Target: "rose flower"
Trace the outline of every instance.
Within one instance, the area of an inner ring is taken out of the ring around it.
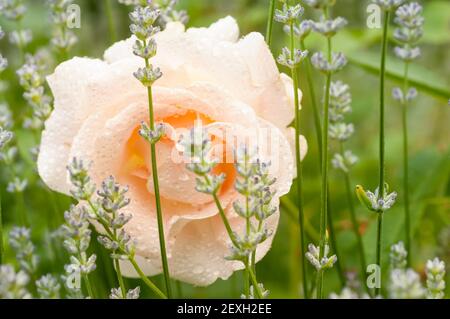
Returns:
[[[215,23],[208,28],[191,28],[186,31],[180,23],[169,23],[165,30],[155,36],[159,52],[150,62],[161,69],[164,76],[153,85],[153,97],[156,121],[172,129],[157,145],[157,161],[170,273],[173,278],[197,285],[209,285],[219,278],[226,279],[235,271],[242,268],[242,263],[224,260],[230,253],[230,241],[212,197],[195,191],[195,176],[186,169],[186,164],[175,159],[178,131],[191,129],[196,121],[201,121],[204,127],[227,127],[236,137],[245,129],[270,131],[270,143],[266,137],[258,141],[258,149],[265,149],[265,159],[272,162],[271,175],[276,178],[274,205],[279,206],[279,197],[287,193],[292,183],[294,168],[293,153],[290,144],[292,133],[288,127],[294,119],[294,110],[292,82],[288,76],[279,73],[273,57],[260,33],[251,33],[240,40],[238,27],[234,19],[229,17]],[[132,219],[126,226],[126,230],[136,241],[137,261],[147,275],[156,275],[162,271],[151,169],[150,146],[139,134],[140,123],[148,121],[148,104],[147,91],[132,74],[142,65],[142,60],[133,55],[134,37],[115,44],[104,53],[104,60],[76,57],[59,65],[47,80],[55,98],[54,111],[45,123],[38,161],[39,174],[50,189],[70,195],[70,185],[65,168],[74,156],[90,163],[89,172],[96,185],[112,174],[122,185],[128,185],[131,202],[123,211],[133,215]],[[236,174],[233,162],[218,164],[215,173],[226,173],[226,179],[219,193],[221,202],[235,232],[240,232],[246,221],[233,212],[233,203],[240,196],[234,188]],[[278,211],[267,220],[267,228],[273,234],[257,248],[256,261],[260,260],[269,250],[280,216]],[[134,270],[125,260],[122,265],[124,275],[135,276]],[[302,155],[306,154],[306,142],[302,139]]]

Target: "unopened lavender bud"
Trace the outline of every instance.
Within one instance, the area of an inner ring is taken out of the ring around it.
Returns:
[[[276,9],[274,18],[276,21],[281,23],[290,25],[294,23],[303,15],[304,11],[303,7],[302,6],[298,4],[296,5],[290,6],[285,3],[283,6],[282,10],[277,10]]]
[[[335,73],[339,71],[345,67],[347,63],[347,59],[343,53],[333,53],[332,56],[331,63],[326,59],[322,52],[317,52],[312,56],[311,61],[314,67],[320,71],[326,74],[331,74]]]
[[[445,263],[436,257],[435,259],[427,261],[426,267],[427,285],[427,299],[440,299],[444,298],[446,285],[445,280],[445,273],[446,275],[445,267]]]
[[[294,50],[294,57],[292,57],[292,53],[291,52],[288,48],[284,47],[281,54],[280,55],[277,60],[278,63],[287,67],[291,69],[293,69],[299,66],[302,61],[308,56],[308,51],[297,50],[299,49]]]
[[[420,57],[421,55],[421,49],[418,47],[409,48],[405,47],[395,47],[394,50],[395,55],[399,58],[405,61],[409,62],[414,60]]]
[[[154,67],[150,65],[150,66],[142,68],[140,68],[135,72],[134,73],[135,78],[139,80],[145,87],[151,87],[158,79],[162,77],[162,73],[159,68],[154,68]]]
[[[337,17],[336,19],[332,20],[326,20],[322,17],[320,21],[313,24],[313,28],[315,32],[319,33],[326,37],[333,37],[337,32],[343,28],[348,24],[347,20],[341,17]]]

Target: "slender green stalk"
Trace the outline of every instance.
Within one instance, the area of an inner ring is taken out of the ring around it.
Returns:
[[[321,161],[322,169],[321,167],[322,178],[321,201],[320,232],[320,261],[323,257],[327,238],[326,231],[327,233],[328,195],[328,148],[329,114],[331,74],[329,72],[326,77],[325,96],[323,110],[324,116],[322,134],[322,150],[321,152],[322,156]],[[323,270],[319,270],[317,276],[317,299],[323,299]],[[330,37],[328,39],[327,43],[328,51],[328,59],[331,63],[331,54],[332,50]]]
[[[136,261],[135,260],[134,255],[130,255],[119,247],[119,250],[123,253],[127,255],[129,263],[130,262],[131,263],[135,270],[146,285],[156,294],[161,298],[163,299],[167,299],[167,296],[149,279],[147,277],[140,268]],[[113,233],[105,222],[101,220],[97,220],[102,226],[104,230],[111,238],[115,238]],[[92,201],[93,200],[87,200],[87,202],[91,209],[97,214],[98,214],[98,212],[95,206]]]
[[[379,196],[384,199],[385,193],[385,123],[385,81],[386,61],[388,38],[388,31],[390,12],[386,10],[384,19],[383,36],[380,73],[380,147],[379,180]],[[377,247],[376,258],[377,265],[381,268],[382,231],[383,211],[378,212]],[[377,287],[374,294],[378,295],[380,291],[381,287]]]
[[[21,225],[26,226],[24,227],[29,227],[30,225],[26,210],[25,200],[24,198],[23,191],[19,191],[21,192],[16,192],[16,198],[18,205],[17,209],[19,212],[19,216]]]
[[[379,264],[380,270],[380,277],[381,275],[381,257],[382,239],[382,235],[383,217],[383,213],[379,211],[378,215],[378,219],[377,236],[377,241],[376,260],[378,266]],[[381,289],[381,279],[380,282],[380,286],[375,288],[375,296],[379,296]]]
[[[232,242],[235,246],[238,246],[238,242],[236,240],[235,236],[233,235],[233,231],[226,216],[219,199],[217,195],[218,194],[213,194],[213,198],[218,209],[223,223],[230,238]]]
[[[352,193],[352,189],[350,180],[350,176],[349,172],[343,172],[347,199],[348,204],[352,223],[353,231],[357,240],[357,246],[359,251],[360,259],[361,277],[363,282],[367,281],[366,280],[366,265],[367,265],[362,237],[359,231],[359,224],[356,217],[356,212],[353,199]],[[340,144],[340,148],[342,155],[344,152],[344,147],[342,141]],[[368,290],[367,285],[363,286]]]
[[[116,41],[117,37],[116,26],[115,27],[113,8],[113,3],[112,5],[113,0],[105,0],[106,12],[107,17],[108,21],[108,26],[110,37],[111,42],[113,43]]]
[[[129,260],[140,277],[149,288],[154,292],[162,299],[167,299],[167,296],[151,281],[150,281],[142,271],[137,263],[134,258],[130,258]]]
[[[329,185],[326,187],[328,188],[327,203],[327,218],[329,238],[327,240],[329,243],[331,248],[337,256],[341,256],[340,255],[337,245],[337,242],[334,222],[333,217],[333,212],[331,208],[330,202],[330,198]],[[342,287],[342,289],[345,285],[347,280],[346,279],[345,275],[344,270],[341,263],[340,258],[338,258],[335,264],[336,270],[338,274],[339,280]]]
[[[408,123],[407,119],[408,109],[408,103],[404,97],[404,101],[402,104],[402,117],[403,139],[403,170],[404,176],[403,180],[404,184],[404,195],[405,231],[405,240],[407,255],[407,263],[409,267],[411,264],[411,238],[410,215],[409,188],[409,162],[408,153],[409,155],[408,146]],[[405,95],[408,88],[408,79],[409,63],[405,61],[404,72],[404,86],[403,91]]]
[[[183,297],[183,291],[181,282],[178,279],[175,283],[176,287],[177,297],[178,299],[182,299]]]
[[[312,66],[309,57],[307,57],[305,63],[305,67],[304,69],[306,76],[311,101],[311,105],[313,110],[314,124],[317,142],[319,154],[319,158],[322,159],[322,127],[320,118],[320,114],[318,109],[316,96],[313,82],[312,73]],[[334,227],[333,223],[330,223],[330,240],[332,248],[334,249],[337,255],[338,255],[337,243],[335,239],[334,232]],[[336,268],[338,271],[339,277],[342,285],[346,284],[345,283],[345,277],[342,268],[340,258],[336,262]],[[304,40],[300,40],[300,46],[301,50],[306,50],[306,46]],[[330,203],[328,199],[328,210],[330,213]],[[321,170],[321,164],[319,161],[319,170]],[[329,220],[332,219],[330,215]]]
[[[275,8],[275,4],[276,0],[270,0],[269,11],[266,34],[265,38],[266,42],[269,47],[270,48],[272,41],[272,37],[273,27]]]
[[[306,75],[311,102],[311,104],[313,111],[315,129],[318,147],[319,149],[319,157],[321,158],[322,147],[321,149],[322,139],[321,124],[320,115],[318,107],[317,102],[315,91],[313,83],[312,72],[312,67],[311,62],[309,56],[305,60],[305,66],[304,70]],[[306,46],[304,40],[300,40],[300,47],[302,51],[306,50]]]
[[[88,276],[89,275],[83,275],[83,280],[85,284],[88,294],[91,299],[95,299],[95,296],[92,287],[92,285]]]
[[[119,261],[116,259],[114,259],[114,266],[117,277],[123,298],[125,299],[126,297],[127,292],[122,274]]]
[[[251,267],[248,259],[244,262],[245,270],[245,275],[250,277],[245,279],[245,283],[244,283],[246,291],[245,292],[246,296],[249,296],[249,286],[247,292],[247,286],[250,280],[252,283],[254,291],[259,299],[263,298],[260,288],[256,279],[256,276]],[[213,193],[212,195],[222,220],[229,236],[233,244],[236,246],[238,245],[227,217],[226,216],[222,206],[218,197],[216,193]]]
[[[291,69],[291,74],[293,81],[294,98],[295,118],[295,145],[296,161],[297,177],[296,181],[297,187],[297,195],[299,203],[298,207],[300,234],[300,244],[302,271],[302,281],[303,291],[305,299],[308,299],[308,291],[306,274],[305,249],[304,221],[303,200],[303,187],[302,182],[303,178],[301,156],[300,133],[301,135],[300,106],[298,90],[298,76],[296,67]],[[294,59],[295,51],[295,41],[294,26],[292,23],[290,26],[291,55],[291,59]]]
[[[169,299],[172,298],[172,293],[169,269],[168,264],[165,240],[163,220],[160,196],[158,173],[157,166],[156,149],[156,145],[153,143],[151,143],[151,158],[152,174],[156,207],[157,215],[157,219],[159,238],[160,247],[162,262],[164,276],[166,287],[167,295]],[[153,131],[155,130],[154,114],[153,103],[152,90],[151,86],[147,88],[148,94],[149,122],[150,129]],[[148,57],[145,62],[147,69],[150,65]],[[144,46],[148,45],[144,41]]]
[[[263,299],[263,296],[259,287],[259,285],[257,281],[256,277],[252,269],[247,265],[247,269],[255,292],[257,297],[260,299]]]
[[[95,299],[95,297],[90,280],[88,274],[83,274],[82,276],[83,282],[84,280],[85,285],[88,295],[91,299]],[[32,277],[30,281],[35,284],[36,280],[34,279]],[[81,254],[78,254],[78,259],[81,260],[82,260]],[[32,273],[31,275],[33,275]]]

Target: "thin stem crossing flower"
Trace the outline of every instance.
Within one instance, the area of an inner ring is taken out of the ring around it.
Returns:
[[[297,185],[298,210],[300,233],[300,243],[302,271],[302,282],[303,294],[306,300],[308,297],[308,286],[306,272],[306,265],[304,256],[306,252],[305,245],[304,216],[303,207],[304,203],[303,196],[303,181],[302,158],[300,141],[301,133],[300,108],[298,68],[302,62],[308,55],[308,51],[298,49],[295,44],[296,36],[296,24],[299,20],[304,10],[299,4],[290,6],[284,3],[282,11],[276,10],[275,15],[275,20],[284,24],[284,28],[288,30],[290,41],[290,48],[284,47],[281,54],[278,59],[278,63],[287,67],[290,69],[293,82],[294,108],[295,120],[295,147],[296,161],[297,177],[296,181]],[[297,28],[298,33],[302,32],[302,24]]]
[[[68,168],[70,178],[73,188],[71,191],[72,196],[81,203],[86,203],[81,209],[86,211],[89,222],[102,229],[101,234],[97,239],[107,250],[111,251],[111,257],[115,260],[125,260],[129,262],[144,282],[158,297],[166,299],[167,297],[151,280],[147,278],[135,260],[135,243],[123,228],[130,221],[131,216],[120,213],[120,209],[129,204],[129,199],[125,196],[127,192],[127,188],[123,188],[118,185],[112,176],[104,181],[100,190],[96,194],[97,188],[91,180],[87,169],[82,161],[74,158]],[[117,261],[115,264],[119,282],[121,282],[120,266]],[[122,298],[126,298],[126,291],[121,283]]]
[[[408,113],[409,103],[417,96],[417,92],[415,88],[409,88],[409,66],[412,60],[420,56],[420,50],[416,45],[423,35],[423,29],[424,19],[422,16],[422,6],[416,2],[412,2],[401,6],[395,12],[396,16],[394,20],[398,27],[394,30],[394,38],[400,45],[395,48],[395,54],[404,61],[403,88],[394,88],[393,93],[393,97],[401,104],[403,141],[403,185],[404,203],[405,225],[405,236],[406,250],[411,253],[411,239],[412,235],[411,231],[410,212],[409,187],[409,157],[408,142],[409,138],[408,133]],[[408,254],[408,266],[412,263]]]
[[[166,247],[164,231],[163,214],[161,204],[158,174],[156,145],[162,133],[155,128],[155,118],[153,104],[153,99],[152,86],[162,75],[160,69],[150,64],[150,59],[156,55],[157,47],[156,41],[153,37],[160,29],[154,25],[160,15],[160,11],[148,5],[143,7],[138,6],[130,15],[131,22],[130,29],[137,39],[133,48],[135,55],[141,57],[145,62],[145,67],[137,70],[134,74],[147,90],[148,100],[149,122],[149,126],[143,125],[141,134],[150,144],[151,166],[152,168],[151,173],[153,181],[157,218],[160,247],[163,270],[167,294],[170,299],[172,297],[172,293],[169,268]],[[159,138],[149,139],[148,136],[157,136]],[[150,134],[142,134],[143,132]]]

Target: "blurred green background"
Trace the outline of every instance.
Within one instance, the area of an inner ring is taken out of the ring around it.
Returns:
[[[411,77],[419,92],[419,98],[410,106],[409,115],[410,139],[410,179],[412,224],[414,232],[412,251],[413,267],[423,275],[424,265],[427,259],[438,255],[450,264],[450,187],[449,179],[450,163],[449,137],[450,133],[450,109],[448,103],[450,96],[450,1],[444,0],[424,1],[425,33],[421,45],[424,54],[411,68]],[[366,9],[369,1],[355,0],[338,0],[333,13],[348,18],[349,26],[334,39],[334,49],[343,51],[350,59],[349,66],[335,77],[351,85],[353,97],[353,112],[347,119],[355,124],[356,134],[346,145],[361,159],[351,173],[352,185],[360,184],[372,189],[377,185],[378,171],[378,80],[377,76],[381,30],[366,28]],[[12,108],[16,122],[14,129],[22,160],[18,164],[19,174],[29,179],[30,184],[21,198],[6,192],[5,188],[8,181],[8,167],[1,167],[1,186],[5,233],[17,222],[18,210],[25,208],[31,217],[33,238],[41,258],[40,273],[61,274],[68,257],[59,241],[50,235],[63,221],[63,212],[71,203],[70,198],[50,193],[39,181],[33,160],[28,150],[34,143],[33,134],[21,128],[21,119],[30,111],[23,98],[15,71],[21,64],[17,49],[5,39],[0,42],[0,52],[9,59],[10,67],[3,75],[3,96]],[[282,207],[281,222],[270,252],[257,267],[258,277],[271,292],[271,298],[296,298],[300,296],[300,257],[296,212]],[[400,107],[391,97],[390,91],[397,83],[394,79],[402,70],[402,62],[394,57],[391,42],[388,63],[389,79],[387,89],[387,175],[391,188],[399,192],[397,204],[385,216],[383,249],[384,265],[388,264],[389,246],[404,238],[402,182],[402,144]],[[237,19],[243,35],[253,31],[265,33],[269,0],[180,0],[180,7],[186,9],[190,17],[188,26],[206,26],[220,18],[230,14]],[[300,84],[304,92],[302,119],[304,132],[310,147],[305,162],[305,212],[308,223],[307,242],[318,243],[318,231],[320,204],[320,189],[319,160],[310,101],[305,84],[304,74],[300,68]],[[342,174],[333,170],[330,177],[331,206],[338,248],[340,265],[345,272],[357,271],[359,263],[355,237],[352,232]],[[105,12],[105,1],[78,0],[82,16],[81,29],[75,31],[79,39],[71,55],[99,57],[111,44]],[[48,10],[43,0],[25,1],[30,6],[22,25],[33,30],[34,41],[26,48],[30,53],[48,47],[51,27]],[[205,289],[178,283],[180,296],[184,298],[196,298],[239,297],[241,292],[242,274],[237,273],[227,282],[220,280]],[[97,269],[92,276],[98,296],[107,297],[110,287],[117,287],[111,263],[106,253],[93,241],[98,258]],[[375,215],[366,211],[354,198],[369,263],[375,262]],[[121,39],[129,36],[127,13],[132,9],[112,0],[116,27]],[[342,283],[336,267],[326,274],[326,294],[341,291]],[[279,24],[275,22],[272,51],[277,55],[287,40]],[[320,36],[312,35],[306,40],[309,51],[320,50],[324,44]],[[323,77],[314,71],[314,84],[318,93],[323,91]],[[7,33],[18,26],[0,17],[0,24]],[[51,73],[58,61],[50,51],[47,72]],[[307,8],[306,17],[317,19],[317,13]],[[12,252],[8,248],[6,262],[14,263]],[[49,195],[57,198],[54,208],[49,205]],[[313,278],[313,268],[308,264],[308,277]],[[128,280],[129,287],[137,285],[138,281]],[[144,296],[152,296],[141,284]],[[156,277],[156,282],[163,286],[162,278]],[[289,197],[295,202],[294,190]],[[447,297],[450,284],[447,276]],[[332,151],[338,148],[332,143]]]

